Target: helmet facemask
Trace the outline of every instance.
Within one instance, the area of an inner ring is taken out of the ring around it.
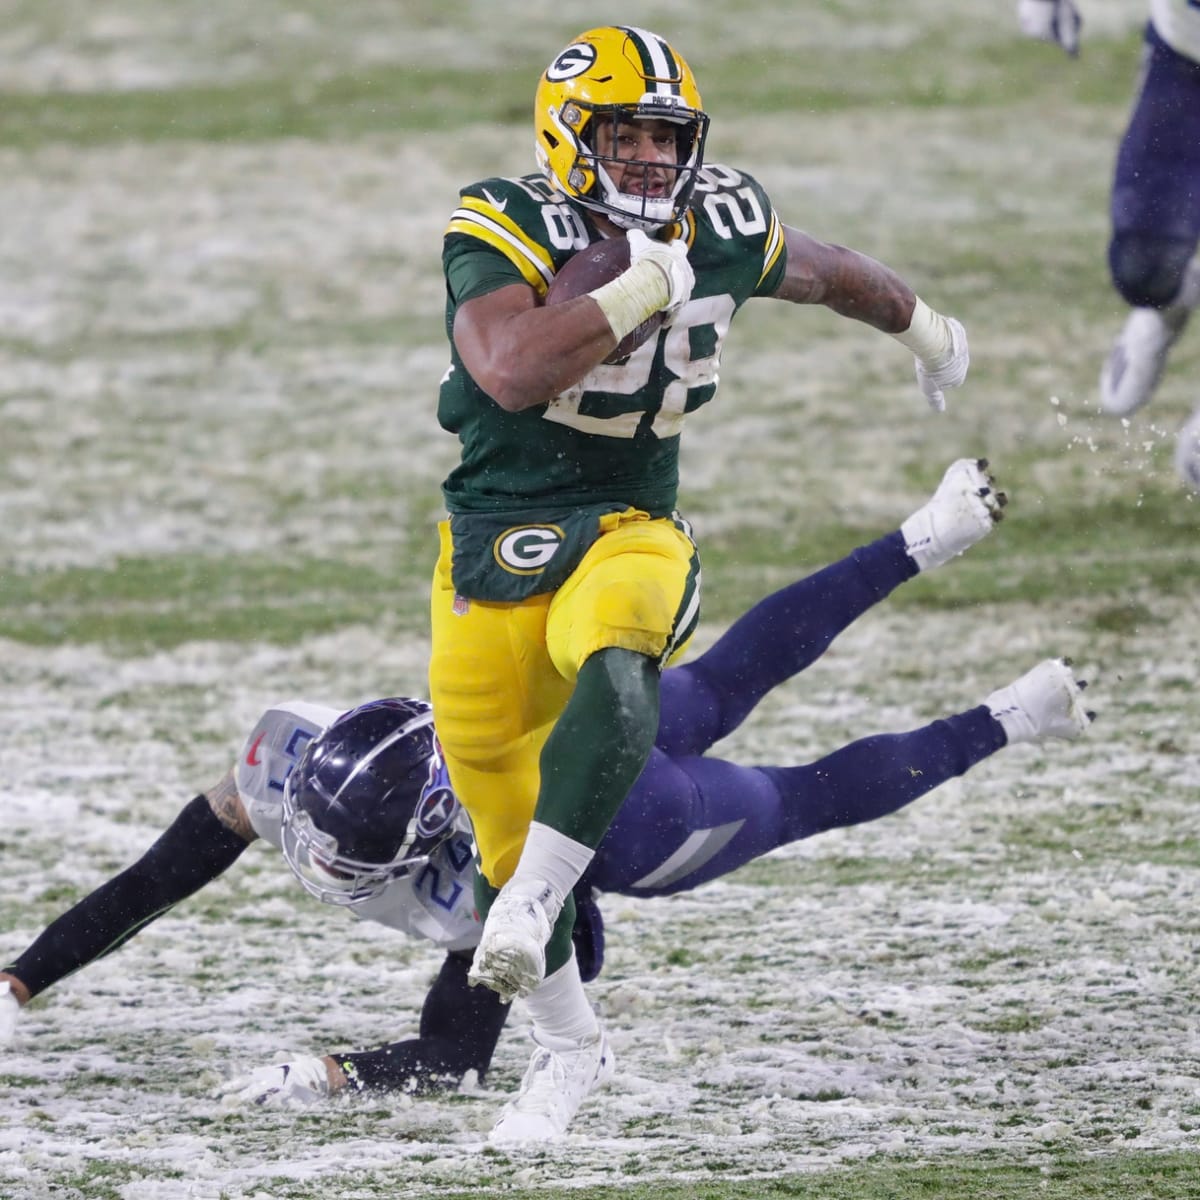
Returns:
[[[562,120],[575,144],[576,158],[567,178],[581,204],[602,214],[622,228],[654,231],[682,219],[689,205],[701,166],[709,119],[706,114],[687,109],[677,110],[663,105],[663,98],[647,95],[638,106],[614,105],[595,108],[584,116],[584,107],[573,101],[564,106]],[[647,121],[667,121],[675,131],[675,162],[622,157],[618,151],[620,126]],[[608,167],[612,166],[623,176],[632,168],[641,172],[642,189],[617,187]],[[665,175],[668,188],[656,195],[646,194],[646,185]],[[602,154],[600,144],[606,142],[610,152]],[[568,127],[574,123],[579,132]]]

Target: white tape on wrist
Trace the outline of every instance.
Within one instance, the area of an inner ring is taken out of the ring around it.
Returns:
[[[601,308],[618,342],[654,314],[664,308],[670,299],[670,288],[664,269],[651,261],[643,260],[635,263],[616,278],[589,293]]]
[[[917,296],[908,330],[891,335],[924,363],[935,367],[944,363],[952,356],[953,340],[949,325],[945,318],[930,308]]]

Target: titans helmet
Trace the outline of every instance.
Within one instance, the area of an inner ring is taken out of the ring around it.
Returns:
[[[709,123],[690,67],[662,38],[639,27],[612,26],[583,32],[559,53],[541,76],[535,97],[535,140],[538,165],[559,191],[622,227],[652,231],[683,219],[703,163],[703,149]],[[665,120],[676,127],[675,185],[669,195],[658,197],[620,192],[610,178],[605,164],[635,162],[599,153],[596,134],[602,123],[611,122],[614,148],[619,123],[639,120]]]
[[[374,700],[342,715],[311,741],[284,784],[282,846],[287,863],[308,892],[325,902],[349,907],[379,895],[391,881],[424,867],[435,850],[456,830],[466,828],[465,816],[451,787],[434,729],[431,707],[421,700],[393,699]]]

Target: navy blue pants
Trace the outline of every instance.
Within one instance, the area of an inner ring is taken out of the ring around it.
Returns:
[[[688,664],[664,672],[659,735],[651,758],[601,844],[582,883],[607,891],[636,895],[661,895],[687,890],[723,874],[772,849],[825,830],[872,820],[893,812],[974,765],[1006,743],[1003,730],[983,705],[909,732],[864,737],[816,761],[800,765],[743,766],[703,755],[715,742],[737,728],[766,692],[810,665],[849,624],[916,572],[898,531],[855,551],[852,555],[766,598],[735,623],[707,652]]]
[[[1184,271],[1200,239],[1200,64],[1176,54],[1151,27],[1147,28],[1140,87],[1118,152],[1111,198],[1112,239],[1109,248],[1109,264],[1114,286],[1132,306],[1162,307],[1175,297]]]

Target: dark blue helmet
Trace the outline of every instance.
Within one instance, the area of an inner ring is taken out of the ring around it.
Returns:
[[[311,742],[288,777],[284,789],[282,840],[284,856],[306,890],[325,902],[349,906],[377,896],[394,880],[424,866],[434,851],[465,821],[450,783],[434,730],[431,707],[422,700],[384,699],[365,704],[339,717]]]

